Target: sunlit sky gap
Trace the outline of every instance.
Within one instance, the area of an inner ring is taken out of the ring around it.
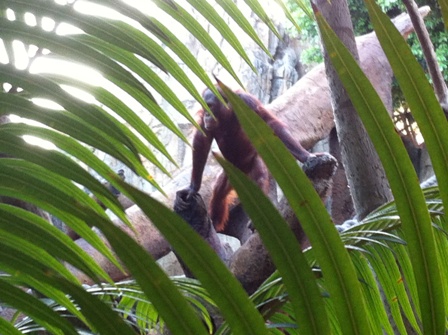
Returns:
[[[101,86],[118,96],[134,111],[138,111],[143,108],[140,104],[102,76],[98,71],[82,64],[78,64],[53,57],[37,57],[30,62],[30,57],[34,57],[38,49],[36,46],[26,46],[20,41],[16,40],[12,42],[12,47],[14,54],[14,59],[10,60],[6,51],[4,42],[0,39],[0,63],[7,64],[13,61],[16,68],[20,70],[28,69],[32,73],[38,74],[43,73],[69,77],[75,79],[92,86]],[[80,29],[66,23],[61,23],[56,26],[55,21],[50,18],[43,17],[38,24],[35,14],[29,13],[24,13],[24,20],[26,24],[33,27],[39,25],[46,31],[55,31],[60,35],[70,35],[84,33]],[[77,1],[73,7],[78,11],[87,15],[92,13],[116,20],[121,20],[137,27],[137,24],[132,20],[109,8],[92,3],[88,1]],[[78,98],[89,103],[100,105],[93,96],[82,90],[68,85],[60,85],[64,90]],[[123,1],[141,10],[146,14],[159,12],[158,8],[153,5],[151,1],[144,2],[140,1]],[[55,149],[54,145],[47,141],[42,140],[32,136],[23,136],[27,142],[41,146],[48,149]],[[45,99],[33,99],[32,101],[37,105],[57,110],[64,109],[56,103]],[[37,122],[23,119],[17,116],[11,115],[12,122],[24,122],[35,125],[44,126]],[[55,0],[55,3],[62,5],[72,4],[75,0]],[[7,17],[11,21],[16,20],[15,13],[11,10],[6,11]],[[46,55],[50,53],[49,50],[43,50],[41,54]],[[11,89],[9,84],[5,84],[4,90]]]

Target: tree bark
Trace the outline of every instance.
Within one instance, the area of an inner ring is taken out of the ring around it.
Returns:
[[[346,171],[352,197],[357,217],[361,219],[377,207],[392,199],[392,197],[383,167],[366,131],[337,74],[332,65],[327,53],[324,49],[326,74],[331,88],[331,97],[336,127],[341,148],[342,162]],[[325,0],[316,0],[314,4],[344,44],[357,60],[359,60],[350,14],[346,0],[333,0],[329,2]]]
[[[333,179],[333,184],[330,201],[330,211],[333,222],[337,225],[343,224],[347,220],[353,217],[355,213],[352,199],[350,195],[349,187],[344,167],[342,164],[339,164]],[[329,144],[330,154],[334,156],[340,163],[341,159],[341,152],[336,130],[334,127],[329,136]]]

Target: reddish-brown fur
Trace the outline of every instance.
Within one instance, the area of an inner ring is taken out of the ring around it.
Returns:
[[[230,105],[226,106],[208,89],[203,92],[203,97],[216,119],[214,119],[203,110],[199,111],[199,123],[203,132],[197,131],[193,140],[193,166],[189,190],[190,194],[198,192],[201,185],[203,172],[213,139],[217,142],[220,151],[225,158],[256,182],[261,189],[267,194],[269,189],[269,173],[264,163],[250,142],[240,125]],[[267,110],[257,98],[243,91],[236,91],[240,98],[268,124],[296,158],[302,162],[306,161],[310,154],[297,142],[291,136],[283,123]],[[223,171],[218,177],[216,181],[210,203],[210,216],[217,231],[222,231],[227,223],[229,212],[229,205],[233,199],[231,195],[233,189],[230,184],[226,175]]]

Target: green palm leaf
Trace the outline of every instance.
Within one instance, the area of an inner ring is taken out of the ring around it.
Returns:
[[[359,285],[355,278],[354,267],[324,206],[308,178],[298,166],[295,160],[278,138],[274,135],[272,129],[258,116],[252,111],[233,93],[227,87],[222,87],[226,96],[233,107],[243,128],[253,144],[267,165],[270,171],[282,189],[295,214],[299,219],[309,240],[313,246],[313,250],[320,266],[327,279],[328,287],[338,315],[338,320],[344,332],[348,334],[364,333],[368,327],[362,298]]]
[[[225,170],[232,184],[237,191],[240,199],[255,225],[278,269],[288,290],[300,329],[306,333],[313,334],[323,334],[331,332],[329,326],[322,298],[311,270],[305,258],[302,254],[301,247],[284,220],[267,197],[263,193],[246,175],[221,158],[218,160]]]
[[[418,179],[402,143],[395,131],[391,120],[381,100],[353,58],[324,21],[320,14],[316,14],[328,53],[338,73],[376,148],[388,178],[403,224],[403,228],[413,262],[415,276],[419,282],[419,301],[423,313],[422,317],[425,331],[439,333],[444,325],[443,314],[435,312],[443,310],[443,297],[437,292],[442,283],[438,270],[439,266],[435,252],[435,244],[429,215],[420,186],[417,182]],[[391,27],[388,31],[395,29],[387,17]]]

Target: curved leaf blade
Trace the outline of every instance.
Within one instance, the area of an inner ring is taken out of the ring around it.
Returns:
[[[221,0],[217,0],[216,3],[220,5],[226,12],[238,25],[263,51],[270,57],[272,57],[269,51],[263,43],[255,30],[247,19],[242,13],[239,9],[237,5],[232,1]]]
[[[271,20],[258,0],[244,0],[245,2],[251,9],[269,28],[280,40],[282,38],[281,37],[272,21]]]
[[[120,270],[121,266],[111,252],[97,235],[92,233],[91,229],[79,218],[84,218],[86,214],[83,212],[86,208],[100,216],[106,219],[106,215],[96,202],[71,182],[38,166],[28,162],[15,159],[3,158],[0,161],[0,194],[30,202],[35,204],[39,207],[53,214],[75,230],[83,238],[96,249],[106,257]]]
[[[107,273],[102,269],[91,259],[89,255],[60,230],[53,226],[43,219],[26,211],[16,207],[0,204],[0,230],[11,233],[24,239],[47,251],[48,253],[69,263],[82,271],[91,278],[98,282],[100,279],[111,281]],[[13,225],[9,224],[12,222],[16,223]]]
[[[187,0],[189,4],[193,6],[208,22],[214,26],[223,37],[233,48],[249,66],[255,74],[257,71],[245,51],[239,40],[232,30],[230,29],[228,25],[220,15],[216,11],[210,3],[204,0]],[[269,52],[259,39],[258,37],[253,38],[254,42],[259,43],[259,45],[264,52],[269,55]],[[241,16],[240,19],[241,22]]]
[[[182,258],[189,268],[207,290],[219,308],[235,334],[248,335],[258,335],[267,334],[267,330],[260,314],[258,313],[240,284],[210,247],[190,226],[171,210],[142,192],[128,185],[122,185],[128,189],[128,195],[143,211],[170,243],[176,247],[176,251]]]
[[[25,90],[37,98],[45,98],[55,102],[62,106],[63,108],[77,116],[103,133],[112,135],[124,144],[135,154],[138,154],[133,143],[129,140],[117,124],[111,121],[111,117],[102,109],[75,98],[62,89],[58,84],[39,75],[32,75],[24,71],[18,70],[11,65],[1,65],[1,77],[4,81],[18,86]]]
[[[180,6],[171,1],[168,2],[164,0],[153,0],[154,3],[162,10],[172,17],[188,30],[213,56],[231,75],[239,84],[242,88],[243,86],[238,76],[233,69],[230,63],[216,42],[211,37],[208,33],[197,21],[193,16]],[[113,6],[114,2],[113,0],[105,0],[108,4]],[[207,87],[213,91],[214,91],[216,87]],[[207,108],[204,104],[203,108]],[[202,104],[202,99],[199,100]]]
[[[38,3],[31,3],[18,0],[14,5],[23,6],[29,10],[32,8],[42,14],[57,18],[78,27],[91,35],[115,45],[123,49],[139,55],[144,58],[152,62],[161,69],[170,73],[197,101],[202,102],[202,98],[189,78],[175,60],[157,43],[145,33],[130,25],[119,20],[113,20],[102,17],[81,14],[75,10],[70,6],[61,6],[54,3],[48,3],[43,7]],[[116,63],[93,49],[81,44],[75,48],[70,48],[74,54],[79,55],[85,62],[87,55],[92,62],[96,63],[94,67],[101,69],[106,73],[111,72],[106,69],[111,69],[115,71],[114,77],[120,72],[123,79],[127,77],[127,81],[119,80],[136,88],[148,95],[149,93],[142,84]],[[58,39],[51,35],[51,39],[55,39],[68,48],[72,44],[76,45],[75,41],[66,36]],[[112,8],[116,7],[116,3],[103,2],[109,4]],[[43,42],[51,42],[48,36]],[[60,51],[61,49],[54,45],[52,46]],[[96,55],[92,59],[90,55]],[[120,81],[116,83],[120,87]]]
[[[0,140],[0,144],[5,152],[9,151],[13,156],[17,156],[16,152],[4,147],[14,138],[26,135],[30,135],[47,140],[66,153],[74,157],[88,166],[95,171],[106,180],[115,188],[119,188],[115,181],[120,178],[118,175],[88,149],[70,137],[54,131],[50,129],[28,125],[10,123],[3,125],[0,130],[0,138],[5,141]],[[77,177],[77,182],[84,185],[116,215],[125,223],[129,226],[131,225],[120,204],[113,195],[113,198],[109,191],[105,192],[102,183],[100,187],[94,181],[92,185],[85,184]],[[21,143],[24,147],[20,151],[25,151],[22,157],[26,161],[28,157],[27,152],[32,151],[32,156],[36,154],[33,150],[37,148],[27,146],[23,143]],[[53,163],[49,162],[45,167],[54,172],[62,176],[68,176],[60,173],[61,171],[54,169]],[[43,165],[39,158],[33,161],[37,165]],[[73,172],[66,171],[69,175]],[[91,186],[96,184],[98,186]],[[85,178],[90,179],[90,177]]]
[[[123,209],[115,196],[102,184],[79,165],[65,155],[59,152],[45,149],[28,144],[20,138],[9,132],[7,128],[11,129],[11,127],[2,127],[0,130],[0,152],[9,154],[14,157],[24,159],[49,170],[61,176],[74,181],[84,186],[97,196],[106,206],[111,208],[115,212],[122,214],[119,216],[124,216]]]
[[[329,55],[339,76],[366,128],[379,155],[389,181],[403,224],[402,225],[413,261],[415,275],[419,283],[419,295],[422,312],[422,318],[424,326],[424,332],[433,333],[440,333],[444,327],[444,304],[443,297],[438,292],[441,286],[441,278],[438,270],[439,266],[436,254],[435,243],[428,211],[422,191],[418,183],[418,179],[403,144],[395,130],[391,119],[378,95],[352,56],[342,44],[320,14],[316,13],[317,20]]]
[[[47,184],[48,174],[40,175],[35,173],[36,169],[23,169],[20,173],[21,179],[13,178],[18,167],[30,166],[7,159],[0,159],[0,194],[11,195],[37,205],[41,208],[63,219],[76,218],[100,229],[123,263],[139,283],[149,298],[154,304],[164,320],[175,334],[189,334],[193,335],[206,334],[204,326],[194,312],[163,271],[140,245],[133,238],[116,226],[103,215],[94,210],[94,206],[86,205],[77,199],[82,199],[79,194],[74,198],[69,188],[60,188],[61,180],[57,177],[58,183]],[[93,298],[77,286],[61,280],[57,274],[50,276],[46,271],[46,266],[35,263],[27,265],[30,272],[33,276],[56,287],[70,294],[80,305],[86,318],[97,327],[106,327],[105,334],[125,334],[130,333],[119,322],[115,315],[98,300]],[[142,192],[138,192],[139,199],[146,202],[150,198]],[[112,324],[105,324],[108,317],[116,323],[116,329],[111,330]],[[132,187],[122,182],[121,188],[128,190],[134,190]],[[167,209],[170,217],[176,215]],[[93,300],[91,306],[87,306],[89,299]],[[25,261],[21,266],[30,263]],[[38,277],[43,273],[44,278]],[[73,188],[72,193],[77,193]],[[109,249],[106,254],[111,254]],[[9,180],[5,181],[7,175]],[[115,260],[115,265],[119,266]]]
[[[260,155],[284,193],[311,243],[313,251],[326,279],[332,302],[334,303],[339,322],[344,334],[367,334],[369,327],[364,303],[354,267],[335,227],[321,200],[317,194],[308,178],[298,166],[296,161],[277,136],[275,136],[271,128],[238,97],[221,83],[221,88],[231,104],[245,132]]]
[[[14,114],[26,118],[38,121],[54,129],[58,130],[94,147],[99,149],[113,157],[117,158],[142,177],[150,181],[156,188],[161,189],[151,177],[139,159],[128,150],[118,141],[114,138],[94,129],[91,124],[85,122],[67,111],[57,111],[35,105],[26,99],[21,98],[16,95],[10,94],[0,93],[0,114]],[[0,65],[0,78],[2,75]]]
[[[46,305],[39,300],[26,293],[22,290],[13,286],[2,280],[0,280],[0,294],[2,301],[16,308],[31,317],[50,331],[55,332],[55,334],[71,334],[75,335],[78,334],[73,325],[68,320],[63,318]],[[3,334],[3,327],[0,325]],[[21,335],[21,332],[17,333]]]
[[[5,335],[22,335],[23,333],[13,326],[14,325],[3,318],[0,318],[0,328],[4,334]]]
[[[445,131],[448,127],[448,122],[436,97],[433,89],[426,77],[423,70],[411,51],[409,46],[387,16],[381,10],[373,1],[366,0],[369,13],[377,35],[383,49],[386,54],[405,97],[408,104],[425,140],[439,185],[448,185],[448,132]],[[444,204],[445,208],[448,208],[448,188],[444,187],[440,187],[440,191]]]
[[[266,247],[269,251],[286,287],[296,315],[298,325],[304,334],[327,334],[331,333],[324,304],[314,276],[297,240],[287,224],[271,202],[257,186],[243,173],[228,162],[221,158],[216,156],[223,167],[232,185],[236,190],[245,210],[251,218]]]
[[[132,53],[90,35],[81,35],[72,37],[80,42],[88,45],[98,50],[126,66],[137,74],[162,96],[165,100],[178,110],[181,114],[194,124],[196,124],[194,119],[177,96],[159,76],[146,64]],[[170,120],[161,108],[151,108],[149,111],[163,124],[179,136],[178,131],[171,119]],[[120,111],[119,115],[120,115],[132,125],[135,127],[135,124],[130,116]]]
[[[85,45],[81,44],[67,36],[60,36],[52,32],[47,32],[43,30],[36,29],[18,21],[11,21],[0,18],[1,37],[6,40],[19,39],[25,43],[47,48],[53,52],[62,56],[68,56],[75,61],[81,61],[85,64],[87,64],[93,68],[99,69],[107,78],[118,83],[124,82],[141,90],[150,95],[144,86],[130,73],[117,63],[93,49]]]

